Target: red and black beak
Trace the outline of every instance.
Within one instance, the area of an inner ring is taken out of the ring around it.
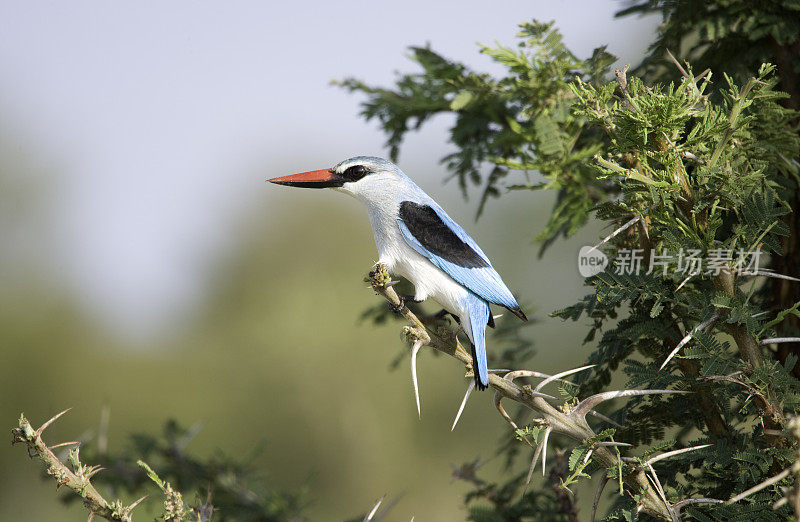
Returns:
[[[305,188],[317,188],[340,187],[345,183],[346,179],[333,172],[332,169],[323,169],[269,179],[267,181],[281,185]]]

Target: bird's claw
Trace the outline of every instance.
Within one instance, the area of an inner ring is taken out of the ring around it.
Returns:
[[[399,304],[395,305],[394,303],[388,303],[389,309],[394,313],[399,315],[405,307],[405,299],[401,297],[399,297]]]
[[[407,303],[419,303],[423,301],[416,299],[414,295],[410,295],[402,294],[398,293],[399,305],[389,304],[390,309],[395,313],[400,314],[405,306],[406,308]]]

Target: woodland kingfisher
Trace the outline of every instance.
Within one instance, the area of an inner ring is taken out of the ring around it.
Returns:
[[[489,304],[502,305],[523,320],[528,321],[514,297],[477,243],[447,213],[392,162],[376,157],[359,156],[348,159],[331,168],[269,179],[272,183],[303,188],[330,188],[353,196],[366,206],[379,256],[379,262],[384,264],[390,272],[403,276],[414,285],[415,295],[411,299],[418,303],[429,297],[458,319],[471,343],[475,384],[481,390],[488,386],[485,331],[487,326],[495,326]]]

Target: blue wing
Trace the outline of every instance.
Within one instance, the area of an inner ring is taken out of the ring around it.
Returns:
[[[401,204],[397,222],[405,240],[413,249],[425,257],[455,280],[473,293],[486,301],[503,306],[525,319],[514,297],[475,241],[435,203],[421,204],[405,201]]]

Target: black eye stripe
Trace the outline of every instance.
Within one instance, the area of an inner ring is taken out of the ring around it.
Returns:
[[[369,173],[368,169],[362,165],[353,165],[345,170],[342,175],[344,177],[350,181],[356,181],[362,178]]]

